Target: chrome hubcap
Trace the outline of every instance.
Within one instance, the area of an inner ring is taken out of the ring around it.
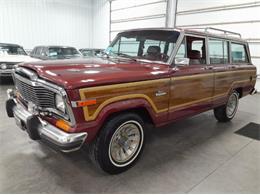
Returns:
[[[233,117],[236,112],[238,102],[238,98],[236,94],[233,93],[229,98],[228,103],[227,101],[226,111],[227,115],[229,118]]]
[[[133,161],[138,154],[141,148],[140,145],[143,141],[143,133],[141,125],[135,121],[129,121],[123,124],[117,129],[112,137],[109,148],[109,156],[112,163],[118,166],[125,166]]]

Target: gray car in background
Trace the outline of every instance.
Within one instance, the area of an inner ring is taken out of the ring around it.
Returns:
[[[30,56],[36,58],[43,60],[47,60],[64,59],[68,59],[82,57],[82,55],[76,48],[68,46],[37,46],[31,51]]]

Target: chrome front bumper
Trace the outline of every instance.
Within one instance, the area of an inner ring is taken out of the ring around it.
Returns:
[[[64,152],[70,152],[75,151],[81,148],[84,143],[87,136],[87,132],[79,133],[67,133],[63,131],[51,124],[46,121],[42,120],[41,118],[36,115],[32,114],[28,111],[23,106],[16,102],[15,98],[13,96],[13,91],[9,90],[8,93],[9,98],[6,102],[6,110],[9,117],[14,117],[17,125],[22,129],[27,131],[29,135],[33,140],[42,139],[46,143]]]
[[[12,69],[0,69],[0,76],[2,77],[6,77],[4,76],[8,77],[11,77],[12,75]]]

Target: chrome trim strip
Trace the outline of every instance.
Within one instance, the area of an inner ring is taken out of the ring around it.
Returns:
[[[12,73],[12,69],[0,69],[0,75],[2,73],[6,73],[11,74]]]
[[[171,54],[170,55],[169,60],[168,58],[167,64],[172,65],[174,64],[174,59],[178,51],[179,47],[180,47],[185,35],[184,32],[185,31],[180,31],[180,34],[178,38],[175,46]]]

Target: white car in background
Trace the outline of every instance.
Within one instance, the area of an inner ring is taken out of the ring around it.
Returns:
[[[39,59],[36,59],[29,56],[28,55],[24,50],[22,46],[16,44],[0,43],[0,80],[4,77],[11,77],[11,73],[14,66],[16,64],[23,62],[39,61]]]

